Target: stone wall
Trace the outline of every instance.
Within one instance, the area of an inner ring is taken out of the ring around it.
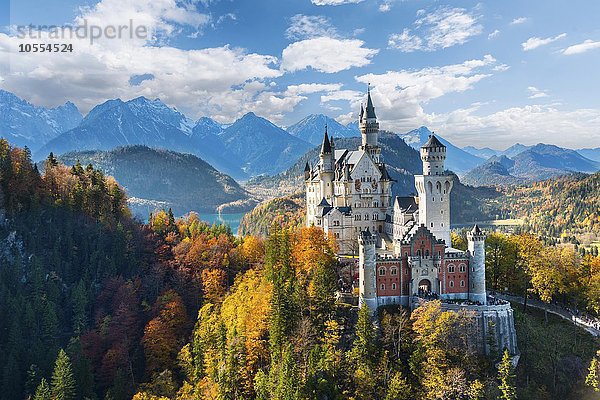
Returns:
[[[453,311],[458,312],[462,310],[472,312],[476,320],[478,327],[477,331],[480,332],[478,347],[488,354],[493,350],[492,346],[495,346],[497,351],[501,352],[506,348],[512,356],[518,355],[517,339],[512,307],[509,302],[498,302],[498,304],[481,305],[446,303],[442,303],[442,309],[446,311]]]

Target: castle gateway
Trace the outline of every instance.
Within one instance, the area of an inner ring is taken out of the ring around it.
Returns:
[[[508,303],[487,298],[485,282],[485,234],[476,224],[468,234],[468,251],[451,248],[450,229],[450,195],[453,185],[453,176],[445,171],[446,146],[432,134],[420,150],[424,173],[415,176],[415,185],[418,196],[392,197],[391,189],[394,181],[387,172],[378,141],[379,126],[371,96],[368,91],[366,104],[361,105],[359,121],[362,142],[357,150],[337,149],[334,141],[325,130],[318,163],[312,166],[307,162],[304,173],[306,190],[306,224],[319,227],[336,238],[340,255],[359,255],[359,306],[368,306],[373,312],[381,305],[395,304],[415,308],[421,300],[440,299],[444,309],[473,311],[481,333],[482,345],[488,351],[485,338],[494,335],[499,348],[507,348],[513,356],[518,353],[512,309]]]

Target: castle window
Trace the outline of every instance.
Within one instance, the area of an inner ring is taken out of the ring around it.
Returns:
[[[339,234],[337,231],[335,234],[336,239],[339,239]]]
[[[428,257],[429,255],[429,250],[425,250],[425,256]]]
[[[431,223],[431,227],[433,228],[434,227],[434,223],[432,221]]]
[[[460,282],[460,287],[464,287],[465,286],[465,282],[466,281],[462,280]]]
[[[380,288],[382,291],[385,290],[385,284],[382,283],[380,286]]]
[[[449,283],[449,287],[454,287],[454,281],[450,281]]]
[[[452,265],[448,265],[448,272],[450,273],[454,273],[455,271],[455,266],[451,264]]]
[[[392,290],[396,290],[396,286],[397,288],[396,284],[397,283],[392,283]]]
[[[472,289],[475,289],[475,285],[474,282],[472,285]]]
[[[421,256],[421,252],[422,251],[418,250],[417,249],[416,254],[419,258]]]
[[[365,214],[365,220],[369,220],[369,215],[367,214]]]
[[[384,276],[386,273],[385,267],[381,267],[379,270],[379,274],[380,276]]]
[[[396,269],[398,268],[394,267],[392,268],[391,269],[391,275],[397,275],[398,270]]]
[[[464,264],[460,264],[459,267],[459,271],[462,272],[466,272],[466,265]]]

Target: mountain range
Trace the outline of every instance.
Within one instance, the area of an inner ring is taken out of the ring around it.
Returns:
[[[91,151],[69,152],[60,156],[59,160],[67,165],[74,165],[79,161],[84,167],[88,164],[115,178],[125,189],[129,197],[129,205],[138,217],[147,218],[149,213],[158,208],[172,208],[176,216],[192,211],[213,213],[217,210],[227,206],[230,210],[243,211],[251,209],[257,202],[231,177],[218,171],[206,162],[193,155],[155,149],[139,145],[116,148],[110,151]]]
[[[473,186],[494,185],[504,186],[524,183],[528,181],[537,181],[576,172],[595,173],[600,169],[600,163],[589,159],[583,156],[577,151],[541,143],[534,146],[522,146],[526,149],[511,157],[504,155],[493,155],[483,164],[473,169],[463,176],[463,182]]]
[[[96,106],[84,117],[70,101],[54,109],[35,106],[9,92],[0,90],[0,135],[16,145],[30,147],[35,160],[42,160],[51,152],[62,154],[72,151],[91,150],[109,151],[119,146],[142,145],[196,155],[219,170],[239,181],[262,175],[276,175],[289,168],[309,150],[320,144],[326,124],[330,136],[341,138],[355,138],[359,135],[356,121],[346,126],[325,115],[310,115],[285,130],[251,112],[231,124],[223,125],[205,116],[194,122],[180,112],[157,99],[152,100],[140,97],[127,101],[112,99]],[[442,137],[438,137],[447,147],[446,168],[462,176],[484,164],[483,169],[470,174],[485,172],[473,182],[490,184],[497,181],[518,182],[522,179],[541,179],[568,171],[593,172],[594,162],[600,160],[600,148],[576,150],[585,160],[577,159],[575,151],[556,147],[542,151],[538,148],[527,154],[532,148],[518,143],[503,151],[486,148],[479,149],[469,146],[461,149]],[[431,131],[424,126],[398,136],[416,150],[429,138]],[[505,156],[516,161],[515,171],[493,164],[493,160],[486,164],[485,160],[494,156]]]
[[[287,128],[287,132],[294,136],[310,143],[315,146],[322,143],[324,129],[326,125],[330,137],[340,138],[355,137],[360,137],[360,133],[357,125],[351,125],[345,126],[341,124],[334,119],[321,114],[312,114]]]
[[[484,163],[485,159],[474,155],[454,145],[436,133],[436,137],[446,146],[446,168],[460,175]],[[427,127],[421,125],[421,127],[399,135],[405,142],[418,151],[420,147],[426,143],[432,133]]]
[[[31,151],[36,151],[47,142],[64,132],[77,126],[83,118],[76,106],[70,102],[55,108],[47,108],[35,106],[11,93],[0,89],[0,136],[4,137],[12,144],[21,147],[27,146]]]

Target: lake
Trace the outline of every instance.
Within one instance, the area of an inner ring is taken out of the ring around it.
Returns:
[[[220,224],[225,224],[230,226],[233,234],[237,235],[238,228],[240,224],[241,219],[246,213],[219,214],[219,213],[211,214],[200,213],[200,219],[211,224],[213,223]]]

